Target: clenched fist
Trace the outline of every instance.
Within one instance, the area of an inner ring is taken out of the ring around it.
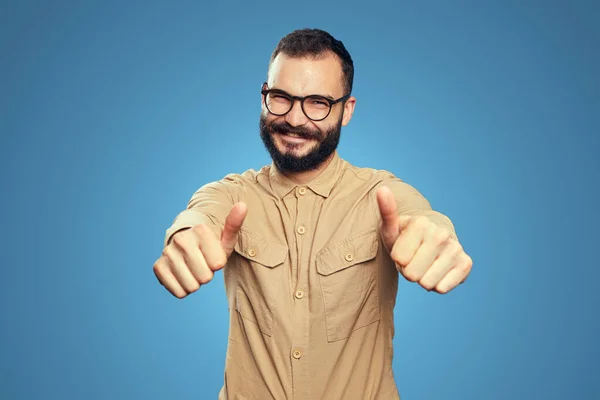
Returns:
[[[154,273],[161,284],[174,296],[181,299],[196,291],[203,285],[213,280],[214,272],[223,268],[232,252],[237,241],[238,233],[246,216],[247,208],[244,203],[237,203],[232,208],[225,221],[224,227],[220,238],[215,235],[206,225],[200,224],[188,229],[177,232],[172,238],[170,243],[164,248],[161,256],[153,266]]]
[[[465,280],[471,271],[472,265],[472,259],[466,253],[458,241],[450,236],[450,232],[446,229],[438,226],[426,217],[422,216],[398,216],[394,196],[388,187],[381,187],[376,194],[382,219],[382,223],[380,232],[385,246],[400,272],[407,280],[418,283],[427,290],[433,290],[439,293],[447,293]]]

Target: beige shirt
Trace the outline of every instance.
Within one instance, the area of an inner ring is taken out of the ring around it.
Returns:
[[[399,214],[424,215],[454,233],[454,227],[447,217],[431,209],[429,202],[415,189],[387,171],[355,167],[335,154],[334,159],[318,177],[306,185],[296,185],[285,177],[272,165],[238,174],[230,174],[221,180],[201,187],[192,197],[186,210],[181,212],[166,233],[165,245],[176,231],[201,223],[207,224],[220,236],[225,218],[235,202],[244,201],[248,207],[248,214],[242,226],[237,244],[223,271],[230,318],[230,322],[224,381],[218,400],[387,400],[400,399],[392,370],[394,324],[393,317],[399,274],[383,245],[378,230],[380,219],[375,190],[384,183],[395,193]]]

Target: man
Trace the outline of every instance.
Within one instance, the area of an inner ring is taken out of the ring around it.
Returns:
[[[466,279],[473,263],[458,241],[451,220],[431,208],[427,200],[415,189],[386,171],[354,167],[336,153],[342,127],[350,123],[356,100],[351,94],[354,72],[352,59],[342,43],[322,30],[297,30],[283,37],[273,53],[261,95],[260,135],[273,161],[271,165],[229,176],[200,188],[166,233],[164,251],[153,267],[158,280],[176,297],[183,298],[211,281],[217,271],[223,269],[230,319],[224,384],[218,398],[222,400],[318,400],[351,400],[400,399],[392,371],[393,314],[399,274],[429,290],[445,294]]]

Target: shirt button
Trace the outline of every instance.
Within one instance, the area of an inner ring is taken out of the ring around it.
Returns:
[[[253,248],[251,248],[250,250],[249,248],[248,254],[251,258],[252,257],[256,256],[256,250]]]
[[[297,290],[295,293],[295,297],[298,299],[302,299],[304,296],[304,292],[301,290]]]
[[[354,257],[352,253],[347,253],[345,256],[345,260],[349,262],[352,261],[353,261]]]
[[[306,193],[306,189],[305,187],[301,187],[298,189],[298,193],[301,195],[305,195]]]
[[[306,228],[303,226],[299,226],[297,230],[298,233],[300,234],[304,234],[306,232]]]
[[[300,351],[298,350],[294,350],[292,354],[295,359],[300,359],[302,355]]]

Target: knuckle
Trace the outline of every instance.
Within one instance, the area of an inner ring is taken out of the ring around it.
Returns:
[[[448,257],[455,261],[459,261],[463,252],[462,247],[457,241],[453,240],[449,240],[446,245],[444,251],[444,256]]]
[[[432,291],[435,287],[436,286],[429,281],[425,280],[422,279],[419,283],[422,287],[428,291]]]
[[[188,296],[188,293],[182,292],[184,293],[181,293],[177,292],[179,293],[172,293],[174,297],[178,298],[179,299],[183,299]]]
[[[172,246],[165,246],[167,247],[163,248],[161,255],[162,258],[166,259],[170,259],[172,258],[173,250]]]
[[[192,282],[187,283],[185,288],[188,293],[192,293],[195,292],[200,289],[201,284],[197,281],[192,281]]]
[[[199,285],[204,285],[208,283],[212,280],[214,276],[213,272],[209,270],[201,275],[198,280]]]
[[[410,263],[410,259],[408,257],[402,256],[400,257],[398,257],[398,259],[396,262],[404,268],[408,267],[409,263]]]
[[[447,230],[443,229],[439,229],[435,231],[433,235],[433,239],[435,244],[440,245],[447,243],[450,238],[450,234]]]
[[[451,240],[449,243],[449,244],[454,255],[459,255],[464,253],[462,245],[457,241],[455,240]]]
[[[435,292],[436,292],[440,294],[447,294],[449,292],[449,288],[447,287],[438,285],[437,287],[436,285]]]
[[[198,224],[193,227],[193,231],[197,234],[202,237],[207,234],[208,230],[208,229],[205,224]]]
[[[397,250],[393,250],[391,256],[392,260],[397,264],[403,267],[407,266],[408,262],[407,258],[404,254]]]
[[[158,262],[153,265],[153,272],[156,278],[162,283],[164,272],[165,267],[164,264]]]
[[[426,229],[429,226],[430,222],[428,218],[424,216],[417,216],[411,221],[415,224],[414,225],[422,229]]]
[[[226,264],[227,260],[225,256],[221,257],[220,257],[213,262],[209,266],[210,270],[214,271],[222,269]]]
[[[468,255],[465,257],[465,261],[462,263],[460,268],[463,273],[468,274],[471,272],[472,268],[472,260]]]
[[[179,247],[184,247],[186,243],[187,240],[186,239],[184,232],[181,232],[173,236],[172,243]]]
[[[403,274],[405,278],[406,279],[411,282],[415,282],[419,281],[420,277],[417,273],[411,270],[405,270]]]
[[[164,263],[158,261],[154,263],[153,268],[154,273],[158,275],[162,273],[162,271],[165,267],[164,268]]]
[[[472,259],[469,255],[465,253],[464,255],[465,259],[465,263],[467,264],[469,268],[471,268],[473,264],[473,260]]]
[[[408,267],[408,264],[410,264],[410,259],[409,261],[408,257],[402,257],[402,256],[397,258],[396,263],[397,264],[404,268]]]
[[[192,227],[192,230],[197,233],[201,233],[204,227],[204,224],[197,224]]]

